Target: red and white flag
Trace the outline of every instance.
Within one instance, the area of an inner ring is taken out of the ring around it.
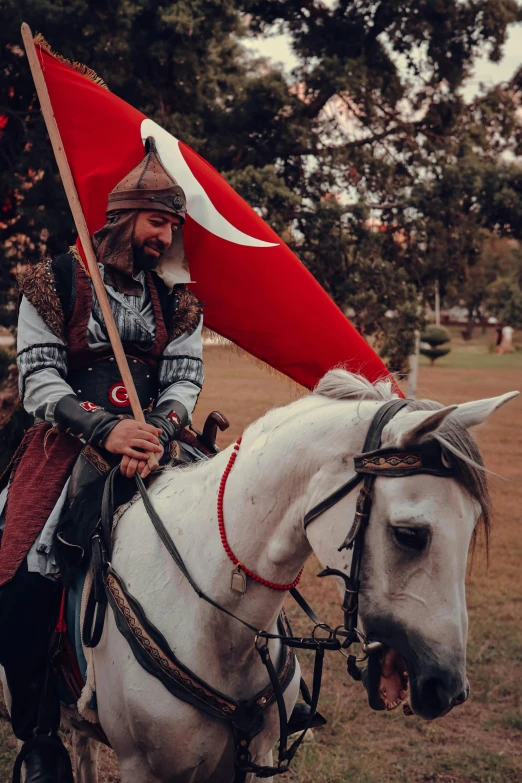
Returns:
[[[189,263],[194,292],[204,303],[204,320],[208,327],[305,387],[312,388],[325,372],[340,364],[372,381],[388,374],[386,367],[295,255],[266,223],[200,155],[128,104],[94,81],[55,57],[39,45],[36,40],[36,48],[60,133],[91,235],[106,223],[105,210],[109,192],[144,156],[144,139],[153,135],[163,163],[186,192],[188,213],[184,233],[185,252]]]

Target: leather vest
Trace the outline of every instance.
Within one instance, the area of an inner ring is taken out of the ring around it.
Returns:
[[[54,334],[64,341],[67,347],[67,380],[78,395],[116,413],[130,413],[130,406],[124,405],[125,393],[110,344],[95,350],[89,347],[87,329],[93,306],[93,296],[89,279],[74,247],[70,252],[35,265],[18,277],[20,293],[26,296]],[[192,292],[183,285],[175,286],[171,294],[160,277],[147,270],[146,280],[154,312],[156,328],[152,345],[145,347],[136,343],[123,343],[140,401],[146,409],[158,394],[157,373],[158,363],[168,343],[185,333],[191,333],[198,325],[202,311],[201,304]]]
[[[93,305],[93,295],[89,280],[82,266],[78,262],[76,269],[74,308],[66,328],[68,355],[68,373],[67,380],[77,395],[82,399],[99,405],[111,413],[120,414],[131,413],[129,401],[110,344],[100,349],[93,350],[89,345],[87,335],[87,328]],[[168,343],[168,337],[156,287],[152,273],[146,272],[146,280],[153,304],[156,326],[155,339],[148,350],[136,344],[123,344],[140,402],[144,410],[152,406],[158,394],[157,371],[158,361]]]

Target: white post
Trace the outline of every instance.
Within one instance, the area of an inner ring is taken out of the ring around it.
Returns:
[[[414,353],[410,355],[409,360],[410,371],[408,376],[407,397],[410,399],[415,399],[417,391],[419,357],[420,335],[420,331],[415,329],[415,334]]]
[[[440,299],[439,280],[437,279],[435,283],[435,324],[440,327]]]

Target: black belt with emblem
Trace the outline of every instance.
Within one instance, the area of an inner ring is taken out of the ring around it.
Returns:
[[[116,362],[114,357],[107,357],[93,362],[87,366],[69,371],[67,381],[77,396],[102,407],[110,413],[119,414],[131,413],[131,406]],[[128,354],[127,358],[139,400],[143,410],[149,408],[156,398],[158,391],[157,369],[141,360]]]

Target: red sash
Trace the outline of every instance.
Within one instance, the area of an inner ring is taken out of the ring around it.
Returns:
[[[55,506],[83,445],[79,439],[51,427],[50,423],[41,423],[30,428],[16,452],[5,476],[10,476],[4,533],[0,550],[0,586],[10,581],[25,558]]]

